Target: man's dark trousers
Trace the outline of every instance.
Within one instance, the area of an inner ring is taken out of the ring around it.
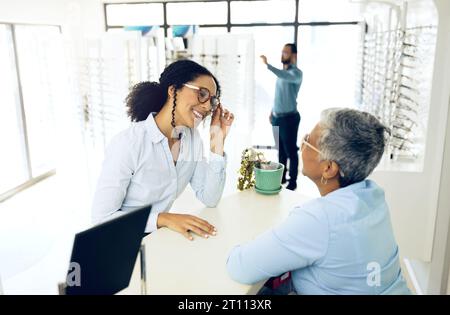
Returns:
[[[296,182],[298,174],[298,166],[299,158],[298,154],[297,137],[299,125],[301,118],[299,112],[295,112],[291,113],[276,115],[278,116],[272,115],[272,126],[276,146],[278,150],[278,154],[279,162],[285,166],[283,177],[283,181],[286,177],[287,160],[289,159],[289,172],[290,182]]]

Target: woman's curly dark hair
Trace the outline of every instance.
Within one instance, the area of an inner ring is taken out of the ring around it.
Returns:
[[[130,92],[126,98],[126,102],[127,112],[132,121],[138,122],[147,119],[148,115],[153,112],[159,112],[167,100],[168,95],[167,91],[170,86],[175,87],[175,93],[172,111],[172,126],[175,127],[176,91],[182,88],[184,84],[197,78],[202,75],[207,75],[213,78],[217,86],[217,93],[220,98],[220,86],[218,81],[212,73],[204,67],[193,61],[189,60],[179,60],[167,66],[161,75],[158,82],[148,82],[150,81],[141,82],[133,86]]]

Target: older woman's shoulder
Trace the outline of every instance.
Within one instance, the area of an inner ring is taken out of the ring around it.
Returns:
[[[349,221],[348,215],[343,204],[336,203],[328,198],[321,197],[313,199],[306,203],[299,205],[292,209],[290,215],[294,217],[302,218],[306,217],[314,219],[314,221],[319,222],[325,223],[329,226],[335,226]]]
[[[324,219],[327,217],[326,212],[326,208],[325,204],[322,199],[323,198],[315,198],[305,203],[296,205],[291,211],[290,214],[293,215],[304,215],[304,214],[308,215],[313,216],[319,219]]]
[[[364,181],[342,188],[321,198],[316,199],[314,204],[316,208],[319,208],[326,213],[330,220],[335,222],[335,223],[359,220],[366,217],[384,215],[387,213],[388,208],[383,189],[374,182],[370,180],[364,180]]]

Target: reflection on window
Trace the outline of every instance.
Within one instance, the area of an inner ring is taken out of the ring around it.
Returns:
[[[62,44],[58,27],[44,26],[22,26],[15,26],[18,60],[25,112],[32,176],[35,177],[56,168],[56,160],[55,106],[64,106],[64,93],[63,82],[59,79],[65,77],[62,72],[64,65]]]
[[[108,4],[106,7],[106,11],[107,21],[109,26],[126,26],[149,25],[162,25],[164,22],[163,15],[163,5],[155,3],[156,4]]]
[[[269,124],[268,118],[273,105],[276,79],[275,75],[268,70],[263,64],[259,56],[266,55],[269,63],[278,68],[282,68],[281,59],[281,52],[285,43],[292,43],[294,38],[294,27],[266,26],[268,27],[231,27],[231,33],[238,34],[252,34],[255,41],[255,126],[252,138],[253,144],[266,145],[274,145],[272,130]]]
[[[227,24],[227,2],[189,2],[187,3],[167,3],[167,21],[169,25],[189,25],[212,24]]]
[[[361,4],[357,3],[353,3],[348,0],[301,0],[299,5],[298,14],[300,23],[323,21],[335,22],[348,21],[362,21]]]
[[[25,182],[28,178],[25,146],[21,125],[20,102],[18,98],[18,89],[11,31],[10,27],[5,25],[0,25],[0,98],[2,101],[0,108],[0,144],[1,148],[0,165],[0,194],[5,192]]]
[[[295,18],[295,1],[291,0],[272,0],[268,1],[241,1],[231,2],[231,23],[271,23],[290,22],[294,22]]]

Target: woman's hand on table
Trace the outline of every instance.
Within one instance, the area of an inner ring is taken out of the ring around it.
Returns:
[[[207,238],[216,235],[217,230],[214,226],[210,224],[206,221],[195,216],[185,214],[159,213],[157,221],[157,228],[166,227],[183,235],[189,240],[193,240],[191,233],[192,232],[202,237]]]

